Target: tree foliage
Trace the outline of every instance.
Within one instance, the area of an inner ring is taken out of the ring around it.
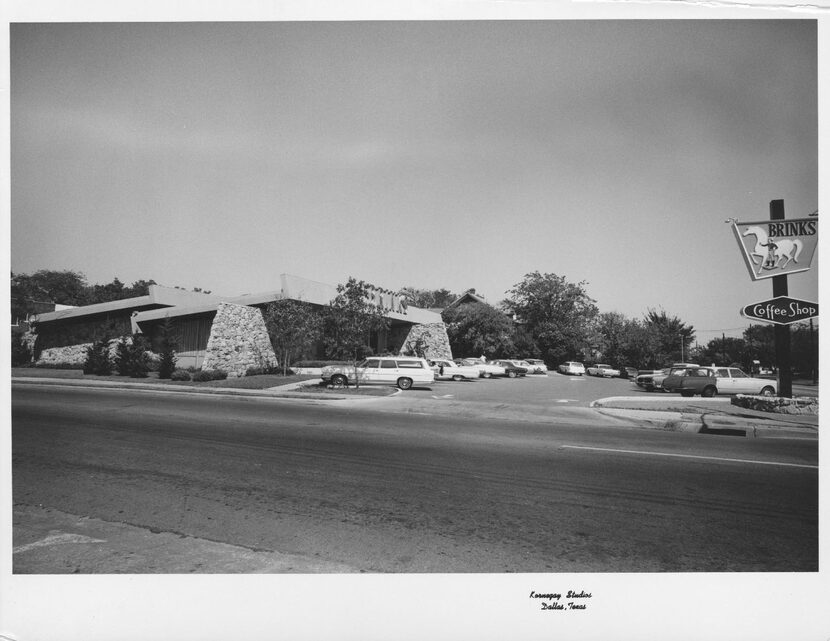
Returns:
[[[289,299],[282,299],[271,303],[267,307],[264,315],[266,327],[273,346],[283,370],[283,375],[287,374],[288,367],[310,347],[313,343],[319,339],[322,329],[322,319],[319,313],[309,304]]]
[[[689,361],[689,347],[695,336],[694,327],[683,322],[676,316],[669,316],[665,310],[649,309],[645,317],[645,325],[648,335],[648,349],[646,357],[648,367],[662,367],[669,363],[674,362]]]
[[[502,312],[485,303],[471,302],[444,311],[442,317],[446,325],[447,333],[451,349],[454,354],[472,357],[484,354],[488,359],[511,355],[515,348],[513,340],[513,324],[510,318]]]
[[[24,319],[29,315],[44,312],[43,303],[53,303],[76,306],[81,306],[148,295],[150,286],[156,284],[153,280],[138,280],[128,287],[116,277],[111,283],[90,285],[82,273],[69,270],[40,270],[32,274],[11,274],[12,317]]]
[[[337,296],[330,302],[324,317],[324,343],[328,357],[350,360],[355,364],[373,351],[370,345],[372,334],[388,328],[388,322],[383,309],[369,300],[371,286],[364,281],[349,277],[347,283],[337,285]]]
[[[588,296],[584,282],[570,283],[563,277],[550,273],[543,274],[537,271],[525,275],[523,280],[507,292],[510,297],[503,302],[504,308],[523,324],[535,339],[544,360],[550,364],[555,364],[581,355],[584,348],[589,344],[598,310],[593,299]]]
[[[147,378],[149,367],[148,345],[146,338],[141,334],[135,334],[129,339],[121,339],[117,344],[114,362],[118,374],[122,376],[129,376],[135,378]]]
[[[110,358],[109,345],[108,341],[104,340],[95,341],[95,342],[87,348],[86,357],[83,367],[84,374],[88,374],[109,376],[112,372],[112,362]]]
[[[429,309],[444,309],[459,297],[445,288],[433,290],[423,289],[419,289],[412,287],[405,287],[401,289],[401,293],[406,299],[409,305],[420,308]]]
[[[160,339],[158,344],[159,364],[158,379],[170,379],[175,369],[177,360],[176,352],[177,346],[174,331],[173,323],[169,316],[166,316],[161,326]]]

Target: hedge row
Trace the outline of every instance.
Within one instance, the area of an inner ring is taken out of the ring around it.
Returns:
[[[765,412],[788,414],[818,414],[818,398],[808,397],[787,398],[744,395],[738,395],[732,396],[731,403],[742,408]]]

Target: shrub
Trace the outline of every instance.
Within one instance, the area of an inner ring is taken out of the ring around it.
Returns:
[[[83,365],[83,370],[84,374],[101,375],[111,375],[112,371],[112,362],[110,361],[108,340],[100,340],[95,342],[87,348],[86,359]]]
[[[319,368],[331,365],[348,365],[353,364],[349,361],[325,360],[308,360],[306,361],[301,361],[294,364],[294,367],[301,368]]]
[[[282,374],[282,370],[275,366],[265,366],[263,367],[252,367],[247,369],[245,375],[246,376],[267,375]],[[294,373],[290,370],[286,370],[289,375]]]
[[[180,369],[175,369],[171,374],[169,378],[173,381],[191,381],[191,375],[188,371]]]
[[[27,344],[22,340],[20,334],[12,334],[11,358],[13,367],[14,367],[30,363],[32,355]]]
[[[227,372],[220,370],[202,370],[193,374],[192,380],[196,382],[204,382],[216,380],[225,380],[227,377]]]
[[[147,346],[146,339],[141,335],[135,334],[130,341],[123,339],[117,344],[115,358],[115,365],[119,375],[128,376],[135,378],[146,378],[149,370],[149,358],[147,354]]]

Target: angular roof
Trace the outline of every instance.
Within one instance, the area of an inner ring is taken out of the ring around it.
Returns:
[[[148,295],[78,307],[75,307],[39,314],[32,320],[38,323],[46,323],[61,320],[91,316],[99,314],[121,311],[146,309],[158,307],[169,308],[216,300],[216,296],[199,292],[192,292],[185,290],[154,285],[150,285]]]
[[[64,320],[77,319],[113,312],[136,312],[132,318],[135,323],[215,312],[221,302],[248,306],[264,304],[286,298],[323,306],[327,305],[337,296],[337,288],[331,285],[283,274],[280,289],[234,296],[224,296],[151,285],[148,295],[45,313],[38,315],[35,320],[40,324]],[[400,311],[387,310],[386,316],[391,319],[417,324],[440,323],[441,319],[440,313],[423,309],[409,307]],[[392,307],[394,294],[391,290],[374,288],[378,300]]]

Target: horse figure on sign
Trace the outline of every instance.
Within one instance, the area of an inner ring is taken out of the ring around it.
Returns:
[[[749,254],[754,265],[758,257],[758,275],[765,269],[771,270],[777,267],[783,269],[791,262],[798,263],[798,258],[803,248],[803,242],[798,239],[770,239],[765,229],[760,226],[750,226],[743,232],[742,236],[754,235],[757,239],[753,251]]]

